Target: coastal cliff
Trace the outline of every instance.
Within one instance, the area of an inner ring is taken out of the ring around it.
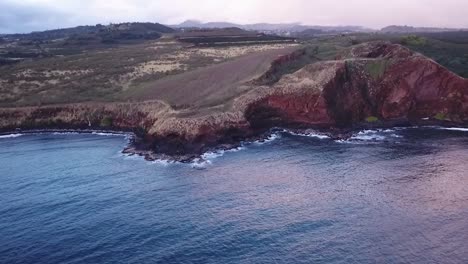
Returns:
[[[257,137],[275,127],[294,128],[311,128],[341,131],[358,127],[379,127],[391,124],[409,125],[427,123],[444,125],[449,123],[462,126],[468,124],[468,80],[458,76],[430,59],[399,45],[382,42],[375,42],[354,46],[333,60],[307,64],[295,72],[278,76],[278,68],[299,59],[303,54],[300,50],[272,61],[270,69],[256,81],[248,81],[245,92],[227,102],[222,110],[190,109],[178,110],[163,101],[154,101],[123,103],[93,103],[0,109],[0,129],[5,132],[20,129],[103,129],[135,132],[136,136],[132,146],[126,151],[145,155],[149,160],[163,157],[181,160],[190,160],[213,148],[231,148],[243,140]]]

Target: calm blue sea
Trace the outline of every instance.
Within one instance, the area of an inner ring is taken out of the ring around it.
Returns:
[[[195,164],[170,164],[163,162],[151,162],[119,154],[128,141],[124,136],[65,134],[13,135],[0,137],[0,264],[61,263],[286,263],[468,263],[468,131],[433,128],[363,131],[347,141],[334,141],[317,134],[295,135],[279,132],[264,143],[252,143],[237,151],[207,154]]]

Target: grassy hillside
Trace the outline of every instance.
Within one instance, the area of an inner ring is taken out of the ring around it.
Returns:
[[[0,37],[0,65],[5,64],[10,64],[30,58],[39,58],[72,55],[94,50],[118,47],[119,45],[140,44],[148,40],[153,40],[161,38],[164,34],[175,33],[174,29],[155,23],[122,23],[120,24],[86,26],[29,33],[30,34],[13,34]]]
[[[451,34],[446,35],[447,38],[443,38],[441,34],[429,34],[420,38],[426,38],[426,43],[422,45],[407,44],[406,46],[427,56],[433,59],[450,70],[468,79],[468,32],[464,34],[461,34],[460,38],[452,38]]]
[[[277,50],[291,45],[287,44],[253,45],[213,47],[193,47],[189,44],[179,42],[171,38],[165,38],[155,41],[85,50],[77,54],[32,58],[15,64],[0,66],[0,106],[17,106],[38,105],[92,101],[119,101],[170,98],[179,98],[173,94],[183,93],[183,100],[188,93],[199,94],[199,91],[188,91],[182,88],[192,80],[182,76],[180,81],[174,81],[154,82],[176,75],[213,65],[217,65],[248,54],[271,50]],[[258,65],[267,65],[276,55],[272,54],[266,62],[262,56],[238,66],[229,68],[224,74],[229,81],[231,76],[238,76],[236,72],[242,69],[251,69],[253,74]],[[186,100],[172,101],[173,104],[187,104]],[[196,76],[192,76],[193,80],[202,79]],[[177,87],[169,90],[164,87]],[[158,88],[155,93],[153,87]]]
[[[383,40],[401,44],[434,60],[445,67],[461,76],[468,78],[468,32],[462,31],[457,32],[420,33],[404,34],[356,34],[341,36],[337,36],[328,38],[329,42],[339,46],[345,46],[370,41]]]
[[[192,43],[180,42],[177,38],[190,37],[200,38],[199,34],[187,33],[174,36],[166,35],[156,40],[147,40],[143,39],[117,44],[74,44],[70,46],[63,45],[65,40],[74,39],[74,36],[58,42],[41,40],[42,45],[30,40],[11,41],[11,36],[4,37],[0,43],[0,57],[9,53],[10,58],[19,55],[23,56],[21,61],[0,66],[0,107],[25,106],[94,101],[137,101],[159,99],[166,101],[177,108],[222,106],[226,102],[243,92],[246,87],[242,84],[258,78],[259,84],[272,85],[284,75],[292,73],[308,64],[320,61],[339,59],[346,55],[351,46],[367,41],[384,40],[402,44],[435,60],[452,71],[464,77],[468,77],[468,32],[447,33],[428,33],[416,35],[388,34],[367,34],[333,35],[303,39],[301,45],[290,43],[273,44],[269,43],[254,44],[249,41],[213,47],[198,46],[194,47]],[[271,63],[279,56],[300,48],[301,52],[297,58],[277,65],[273,70],[262,76],[268,70]],[[139,32],[152,32],[147,24],[132,24],[131,29],[124,27],[118,30],[131,30],[133,35]],[[372,76],[379,77],[386,65],[369,65],[369,70]],[[85,35],[96,31],[97,26],[91,29],[86,27],[73,29]],[[52,37],[64,36],[64,30],[45,33]],[[254,33],[241,31],[244,33],[254,37]],[[205,34],[219,36],[219,32]],[[156,24],[154,30],[163,30]],[[32,34],[25,38],[32,38]]]
[[[15,39],[25,41],[47,41],[70,38],[72,39],[87,38],[97,38],[101,40],[112,39],[127,39],[148,38],[165,33],[172,33],[176,31],[169,27],[156,23],[121,23],[117,24],[103,25],[99,24],[94,26],[80,26],[72,28],[69,28],[50,30],[39,32],[34,32],[26,34],[12,34],[3,36],[4,38],[11,39]]]

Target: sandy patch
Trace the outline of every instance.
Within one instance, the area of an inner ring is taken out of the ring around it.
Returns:
[[[151,43],[151,46],[147,47],[147,49],[151,49],[156,50],[170,47],[178,49],[182,47],[179,42],[173,41],[164,41],[162,42],[157,42]]]
[[[113,81],[114,83],[118,83],[122,86],[125,91],[130,87],[131,83],[137,79],[145,76],[154,74],[159,73],[165,73],[177,70],[185,70],[188,66],[175,60],[155,60],[153,61],[149,61],[138,65],[134,67],[132,71],[119,77],[117,81]]]
[[[286,47],[299,46],[296,44],[273,44],[271,45],[261,45],[241,46],[237,46],[213,48],[201,48],[195,51],[197,54],[208,57],[214,57],[227,59],[242,56],[250,53],[264,51],[268,50],[286,48]]]
[[[49,78],[50,77],[54,77],[68,75],[73,75],[77,76],[82,75],[89,74],[93,72],[93,71],[88,69],[86,70],[55,70],[43,72],[44,76]]]
[[[165,60],[175,60],[183,63],[183,62],[188,60],[193,56],[209,58],[213,59],[214,62],[222,62],[223,60],[230,59],[242,56],[251,53],[283,48],[290,47],[298,46],[298,44],[273,44],[269,45],[258,45],[240,46],[218,47],[196,48],[192,48],[178,51],[174,53],[164,54],[161,58]]]
[[[60,70],[40,71],[35,71],[28,69],[29,70],[24,70],[15,74],[16,77],[19,78],[24,77],[22,78],[42,77],[49,78],[53,77],[57,77],[69,75],[78,76],[92,73],[93,71],[88,69],[84,70]]]
[[[15,74],[13,74],[17,77],[32,77],[33,73],[34,73],[33,71],[28,69],[29,70],[26,70],[19,72]]]
[[[142,75],[160,72],[166,72],[181,69],[186,66],[185,65],[178,62],[168,61],[150,61],[145,63],[141,64],[135,68],[134,72],[138,75]]]

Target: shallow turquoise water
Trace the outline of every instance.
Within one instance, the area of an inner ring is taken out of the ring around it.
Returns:
[[[433,129],[405,129],[356,134],[353,140],[340,142],[308,136],[296,136],[280,133],[278,139],[264,144],[250,144],[240,151],[228,153],[206,162],[195,165],[151,163],[135,157],[127,157],[120,154],[127,141],[123,136],[74,135],[23,135],[13,138],[0,137],[0,263],[468,263],[468,137],[468,132]]]

